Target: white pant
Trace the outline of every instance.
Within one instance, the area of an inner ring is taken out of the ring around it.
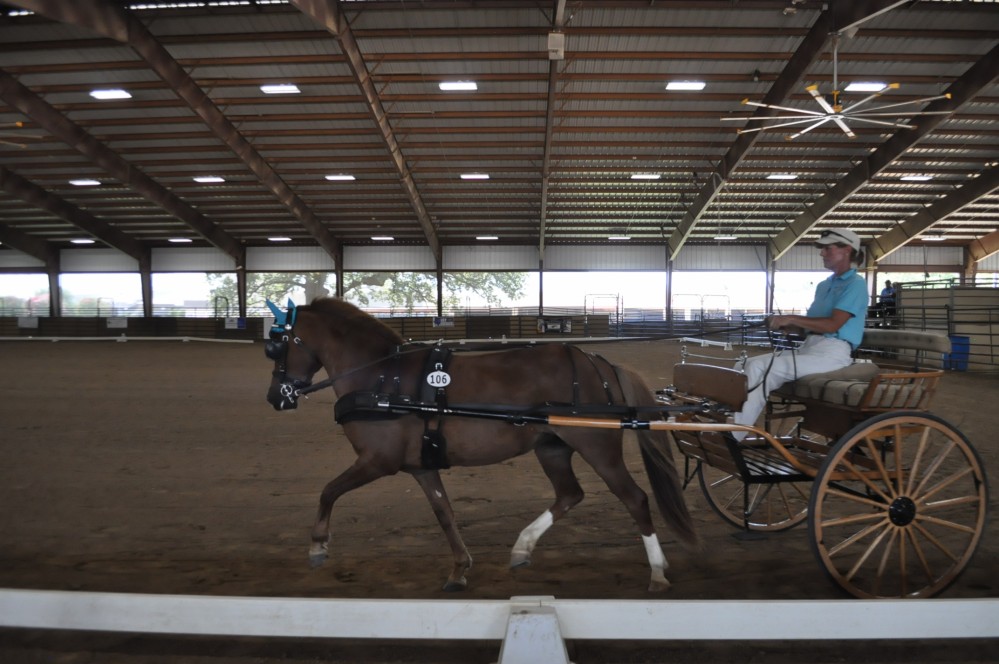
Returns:
[[[798,349],[778,351],[774,353],[751,357],[744,362],[740,361],[735,368],[743,371],[747,374],[749,393],[741,411],[733,415],[734,423],[753,426],[764,409],[769,393],[775,389],[797,377],[836,370],[851,365],[851,345],[845,341],[820,335],[809,335]],[[732,432],[739,441],[745,436],[745,432]]]

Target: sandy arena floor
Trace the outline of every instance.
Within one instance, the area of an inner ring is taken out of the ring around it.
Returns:
[[[444,538],[415,481],[404,475],[387,478],[347,495],[335,506],[330,562],[315,571],[307,565],[308,534],[321,486],[351,462],[353,454],[332,418],[333,392],[319,392],[292,413],[277,413],[263,400],[272,369],[260,345],[164,342],[1,342],[0,359],[6,378],[0,390],[0,587],[241,596],[438,598],[451,561]],[[543,538],[528,569],[508,570],[509,550],[521,529],[547,507],[552,492],[532,454],[493,467],[446,470],[443,474],[463,535],[476,563],[462,598],[506,599],[516,595],[553,595],[560,598],[647,599],[648,569],[640,539],[623,507],[583,462],[576,467],[588,498]],[[287,662],[495,662],[499,644],[418,643],[379,645],[365,643],[157,637],[0,630],[0,661],[135,664],[186,662],[228,664]],[[685,551],[659,520],[659,535],[671,564],[669,599],[786,599],[845,598],[813,558],[804,527],[753,541],[739,540],[705,503],[694,483],[686,494],[704,545],[699,551]],[[574,662],[846,662],[994,662],[997,643],[756,643],[570,644]],[[999,449],[995,442],[998,375],[950,373],[943,380],[932,410],[957,425],[978,449],[992,478],[991,519],[976,557],[944,598],[999,597],[999,533],[996,526]],[[674,342],[630,342],[586,346],[612,360],[638,369],[655,388],[668,384],[680,347]],[[629,464],[642,486],[648,485],[634,444],[628,440]]]

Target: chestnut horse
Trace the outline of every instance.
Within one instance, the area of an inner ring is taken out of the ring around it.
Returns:
[[[440,467],[490,465],[533,450],[556,494],[552,505],[522,531],[512,549],[511,568],[529,564],[534,547],[544,532],[584,498],[570,461],[575,452],[590,464],[632,516],[642,537],[651,570],[650,591],[669,588],[664,572],[668,565],[653,526],[647,496],[630,474],[623,459],[622,429],[550,424],[533,417],[511,424],[483,418],[454,416],[453,412],[474,403],[490,415],[559,408],[561,412],[599,413],[601,408],[619,413],[627,407],[656,409],[654,395],[637,374],[570,345],[551,343],[518,346],[498,351],[460,352],[438,357],[440,346],[404,345],[401,337],[383,323],[340,299],[320,298],[307,305],[289,304],[286,313],[269,303],[276,319],[265,354],[276,363],[266,400],[279,410],[294,409],[301,392],[331,386],[338,396],[337,418],[357,455],[356,462],[324,487],[311,537],[310,560],[315,567],[327,559],[332,507],[339,497],[378,478],[404,471],[414,477],[428,499],[453,552],[454,564],[444,590],[464,590],[472,560],[459,533],[439,472]],[[641,455],[661,514],[684,543],[696,541],[665,431],[638,430],[637,434]],[[379,401],[428,405],[423,412],[351,410],[352,403],[372,404]],[[313,386],[312,377],[322,367],[330,378]]]

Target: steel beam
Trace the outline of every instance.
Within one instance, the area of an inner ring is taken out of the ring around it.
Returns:
[[[551,152],[556,111],[557,89],[559,81],[559,60],[550,58],[549,68],[546,108],[546,115],[542,161],[542,173],[539,222],[539,240],[538,247],[540,256],[543,261],[546,241],[548,201],[550,186]],[[564,27],[565,21],[565,0],[555,0],[553,9],[552,30],[559,33]]]
[[[232,257],[238,264],[242,264],[243,249],[240,243],[217,225],[136,167],[74,123],[6,72],[0,70],[0,98],[37,123],[57,138],[75,149],[103,169],[114,178],[131,187],[138,193],[188,225],[215,246]]]
[[[998,252],[999,252],[999,229],[989,234],[974,240],[968,245],[969,258],[975,262],[980,261]]]
[[[429,216],[390,123],[388,115],[383,106],[359,47],[338,0],[288,0],[293,5],[336,38],[346,58],[355,80],[364,98],[370,114],[381,134],[406,195],[437,263],[442,261],[441,244],[435,227]]]
[[[214,135],[224,142],[230,149],[302,224],[322,248],[336,261],[341,254],[340,243],[311,209],[276,172],[219,109],[158,40],[132,15],[119,7],[101,0],[76,0],[72,3],[55,0],[12,0],[12,4],[34,11],[51,19],[88,28],[132,47],[150,66],[202,120]],[[242,264],[242,259],[237,257],[237,264]]]
[[[920,233],[952,214],[999,189],[999,168],[993,168],[967,183],[944,198],[925,208],[912,217],[899,224],[887,232],[873,239],[866,249],[868,259],[872,262],[877,262],[903,246]]]
[[[149,257],[149,250],[136,240],[115,227],[41,187],[4,167],[0,167],[0,189],[40,209],[51,213],[92,235],[106,244],[117,249],[141,262]]]

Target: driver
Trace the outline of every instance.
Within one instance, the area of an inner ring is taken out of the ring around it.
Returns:
[[[868,302],[865,279],[858,274],[855,266],[863,263],[864,257],[859,236],[849,229],[829,229],[821,231],[817,244],[825,267],[834,273],[818,284],[813,302],[805,315],[774,315],[767,322],[770,330],[783,330],[807,335],[802,345],[794,350],[781,350],[740,361],[735,368],[746,372],[749,392],[741,411],[734,414],[735,423],[753,426],[763,410],[770,392],[797,377],[836,370],[851,365],[851,353],[862,341]],[[731,433],[740,442],[747,434],[743,431]]]

